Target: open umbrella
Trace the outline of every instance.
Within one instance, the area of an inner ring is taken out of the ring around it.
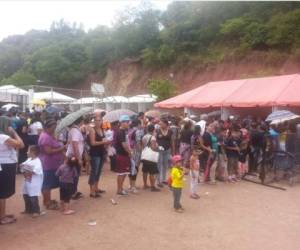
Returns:
[[[63,111],[63,109],[61,108],[56,107],[52,106],[50,106],[46,108],[46,111],[49,113],[58,113]]]
[[[92,108],[90,107],[85,107],[75,112],[71,113],[61,120],[56,129],[56,134],[58,134],[65,128],[71,125],[79,118],[91,112],[92,110]]]
[[[279,110],[271,113],[266,119],[267,122],[271,122],[271,124],[276,124],[281,123],[287,121],[293,120],[299,118],[300,118],[300,116],[295,114],[290,111],[286,110]]]
[[[18,108],[19,106],[15,104],[5,104],[7,105],[3,105],[2,108],[7,111],[8,111],[13,108]]]
[[[114,110],[107,113],[103,118],[105,121],[108,121],[112,123],[112,122],[119,121],[120,116],[123,115],[133,116],[137,114],[136,113],[130,110],[126,109],[116,109],[118,110]]]
[[[150,110],[146,112],[145,115],[146,117],[159,118],[161,114],[162,113],[158,110]]]

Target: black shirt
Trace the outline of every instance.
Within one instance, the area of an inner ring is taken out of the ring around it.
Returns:
[[[158,130],[157,135],[157,141],[158,145],[163,147],[165,151],[166,150],[170,149],[171,145],[172,137],[172,131],[169,129],[166,135],[163,135],[161,131],[162,130]]]
[[[127,131],[124,129],[120,129],[116,131],[115,144],[116,152],[118,155],[122,155],[127,156],[129,155],[127,151],[124,148],[122,144],[128,142],[127,135]]]
[[[103,156],[105,153],[105,149],[104,145],[102,145],[92,146],[90,143],[90,151],[89,151],[91,156]],[[104,137],[104,134],[101,135],[99,134],[98,133],[94,127],[95,137],[95,142],[99,142],[103,141]],[[89,137],[88,138],[90,141]]]
[[[238,146],[239,148],[241,141],[240,139],[235,139],[231,137],[229,138],[225,141],[225,143],[226,147],[234,147]],[[234,150],[233,150],[226,148],[226,150],[227,157],[235,158],[239,158],[239,154],[240,155],[238,151]]]
[[[180,142],[188,144],[191,144],[191,138],[193,134],[192,130],[187,130],[185,129],[181,131],[180,138]]]

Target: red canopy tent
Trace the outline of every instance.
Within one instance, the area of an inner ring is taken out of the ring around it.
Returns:
[[[155,107],[160,108],[197,108],[220,107],[262,107],[285,106],[291,106],[300,107],[300,74],[294,74],[292,75],[287,75],[257,78],[225,81],[211,82],[185,93],[155,104]]]

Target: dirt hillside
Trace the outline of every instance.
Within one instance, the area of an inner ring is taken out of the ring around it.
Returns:
[[[99,81],[104,83],[108,94],[115,95],[129,95],[145,93],[147,88],[147,83],[149,79],[153,79],[166,78],[172,80],[176,85],[178,92],[180,93],[211,81],[226,80],[255,77],[299,73],[300,71],[300,58],[295,56],[290,56],[264,52],[256,52],[242,58],[229,59],[224,59],[222,63],[214,64],[200,65],[196,64],[191,66],[187,64],[182,66],[174,65],[169,67],[153,69],[143,65],[140,59],[126,59],[109,65],[106,75],[102,80],[99,76],[91,76],[88,82],[95,81]]]

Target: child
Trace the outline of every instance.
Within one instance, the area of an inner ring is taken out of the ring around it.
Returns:
[[[28,158],[25,162],[21,164],[21,170],[24,175],[23,192],[23,196],[25,204],[25,209],[24,214],[30,214],[34,218],[38,217],[45,214],[45,212],[41,212],[40,210],[38,198],[41,194],[42,185],[43,181],[43,171],[41,162],[38,157],[39,151],[37,146],[30,146],[28,150]]]
[[[200,197],[197,193],[197,189],[199,174],[200,165],[199,162],[199,156],[198,151],[197,149],[193,149],[192,154],[190,158],[190,183],[191,193],[190,197],[193,199],[199,199]]]
[[[177,212],[182,213],[184,209],[183,208],[180,202],[182,191],[183,185],[183,181],[184,173],[182,163],[181,164],[182,159],[180,155],[174,155],[172,158],[173,168],[172,166],[171,173],[171,180],[172,178],[171,187],[173,192],[174,202],[174,206],[175,212]]]
[[[61,165],[56,172],[56,175],[59,176],[60,188],[61,212],[65,215],[69,215],[74,214],[75,211],[70,209],[69,206],[70,200],[74,191],[74,181],[78,174],[76,167],[78,164],[77,160],[73,157],[71,158],[67,158],[65,164]]]

